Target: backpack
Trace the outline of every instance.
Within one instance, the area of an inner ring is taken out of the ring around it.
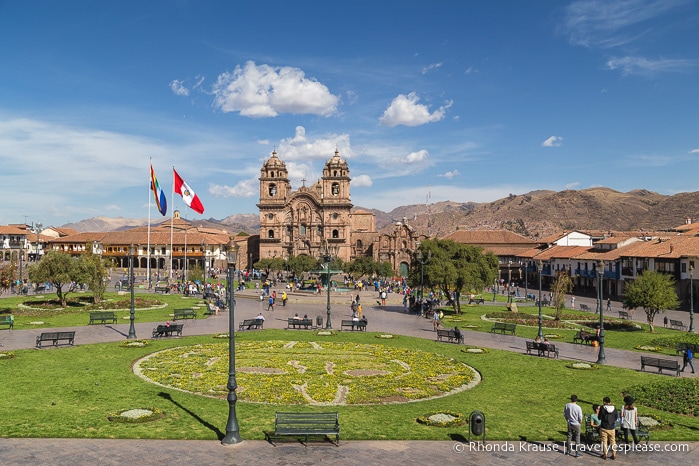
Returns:
[[[691,349],[687,347],[686,354],[688,360],[692,360],[693,358],[693,353]]]

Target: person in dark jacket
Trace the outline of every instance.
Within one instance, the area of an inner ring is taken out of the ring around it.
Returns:
[[[608,456],[609,449],[611,449],[611,458],[615,460],[617,447],[616,442],[616,431],[615,429],[618,418],[618,413],[615,407],[612,405],[609,397],[603,397],[603,405],[600,411],[599,417],[600,419],[600,431],[602,446],[602,453],[601,458],[606,459]]]

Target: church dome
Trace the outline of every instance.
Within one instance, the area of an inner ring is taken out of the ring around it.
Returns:
[[[275,169],[279,169],[286,170],[286,166],[284,162],[280,159],[279,159],[277,155],[276,150],[274,150],[271,157],[263,164],[263,170]]]

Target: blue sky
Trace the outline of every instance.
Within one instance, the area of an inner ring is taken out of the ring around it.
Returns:
[[[389,211],[400,205],[445,201],[484,202],[540,189],[561,190],[605,186],[621,191],[646,189],[666,194],[698,190],[699,164],[699,2],[686,0],[474,1],[172,1],[66,1],[0,0],[0,183],[6,194],[0,210],[0,224],[34,222],[57,226],[95,216],[148,218],[149,163],[167,194],[170,214],[173,204],[187,219],[221,218],[238,213],[257,213],[260,166],[275,149],[288,166],[293,188],[314,183],[336,148],[351,167],[353,205]],[[172,166],[200,198],[206,210],[201,217],[172,196]],[[151,201],[151,218],[161,218]]]

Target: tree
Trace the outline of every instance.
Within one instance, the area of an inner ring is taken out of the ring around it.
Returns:
[[[3,293],[10,289],[14,282],[17,269],[15,261],[11,259],[11,261],[0,266],[0,291]]]
[[[56,293],[62,307],[66,307],[66,298],[69,293],[75,290],[76,286],[81,277],[81,272],[75,260],[69,255],[60,251],[51,250],[47,252],[39,262],[30,266],[28,272],[29,279],[34,283],[51,282],[56,289]]]
[[[558,271],[554,280],[551,285],[551,289],[553,296],[551,305],[555,308],[555,320],[560,320],[561,311],[565,306],[566,294],[573,290],[573,283],[568,273],[564,271]]]
[[[652,272],[648,270],[644,270],[640,276],[634,281],[627,285],[624,294],[624,308],[633,309],[640,307],[644,309],[651,333],[654,333],[654,318],[662,309],[675,308],[679,305],[679,300],[675,290],[675,285],[674,280],[670,275],[658,272]]]
[[[375,262],[373,258],[365,256],[360,256],[349,262],[346,266],[344,270],[352,276],[356,280],[360,279],[364,276],[369,276],[373,274],[376,268]]]
[[[421,267],[424,268],[424,283],[430,287],[438,287],[447,298],[449,304],[458,315],[461,311],[460,304],[460,297],[463,292],[481,290],[488,284],[493,282],[497,276],[498,264],[498,258],[491,252],[483,252],[482,248],[455,242],[451,240],[426,240],[420,244],[419,250],[423,258],[429,257],[424,266],[412,267],[409,276],[409,280],[412,286],[420,285],[422,277]],[[412,264],[419,264],[416,256]]]
[[[107,285],[106,279],[108,275],[108,271],[106,265],[106,261],[98,255],[92,253],[92,245],[90,244],[86,249],[87,252],[80,256],[77,262],[79,277],[77,283],[86,283],[93,294],[93,302],[98,305],[103,298]]]
[[[385,278],[388,277],[393,277],[394,273],[393,267],[391,263],[387,261],[384,261],[376,263],[376,268],[375,272],[377,276]]]
[[[300,277],[304,272],[308,272],[316,268],[317,264],[317,259],[307,255],[301,255],[299,256],[291,256],[288,260],[288,265],[290,270],[296,277]]]

